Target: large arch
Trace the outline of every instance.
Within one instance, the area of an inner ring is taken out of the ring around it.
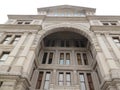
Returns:
[[[91,32],[89,27],[88,29],[87,27],[83,25],[79,25],[67,23],[61,23],[63,24],[58,24],[50,25],[45,27],[45,25],[42,29],[42,31],[41,29],[38,33],[40,36],[40,40],[38,41],[40,41],[45,37],[50,34],[57,32],[64,31],[68,31],[77,33],[81,35],[82,35],[88,39],[92,46],[93,45],[94,46],[96,42],[95,37],[92,31]]]

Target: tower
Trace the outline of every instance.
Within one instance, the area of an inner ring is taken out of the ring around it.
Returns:
[[[66,5],[60,5],[62,6],[57,6],[42,8],[38,8],[38,15],[8,15],[8,21],[4,24],[0,24],[0,90],[120,90],[120,54],[119,56],[120,50],[120,20],[119,22],[120,16],[103,16],[95,15],[95,9],[93,8],[82,7]]]

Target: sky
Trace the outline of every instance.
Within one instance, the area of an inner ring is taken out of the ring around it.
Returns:
[[[23,15],[21,14],[28,15],[36,15],[37,13],[37,8],[44,7],[52,6],[63,5],[71,5],[78,6],[87,7],[96,8],[96,15],[120,15],[120,0],[0,0],[0,24],[2,24],[6,22],[8,20],[7,15]]]

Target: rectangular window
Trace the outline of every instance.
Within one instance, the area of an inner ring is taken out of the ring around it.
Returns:
[[[4,81],[0,81],[0,88],[2,86],[3,82]]]
[[[67,72],[66,75],[66,85],[69,86],[71,85],[71,74]]]
[[[80,82],[80,86],[81,90],[86,90],[85,80],[84,75],[85,74],[81,73],[79,75]]]
[[[120,47],[120,41],[119,37],[112,37],[114,42],[115,42],[118,47]]]
[[[11,39],[12,35],[7,35],[3,41],[2,44],[8,44],[9,40]]]
[[[81,54],[79,53],[77,53],[77,59],[78,65],[82,65]]]
[[[49,55],[48,64],[52,64],[53,57],[53,53],[50,53]]]
[[[69,65],[70,63],[70,53],[66,53],[66,65]]]
[[[43,72],[39,72],[38,78],[36,86],[36,89],[40,89],[42,81],[43,76]]]
[[[45,81],[44,86],[44,90],[49,90],[50,79],[51,73],[50,72],[46,72]]]
[[[65,43],[62,39],[61,41],[61,47],[64,47],[65,45]]]
[[[60,53],[60,57],[59,64],[63,65],[64,63],[64,53]]]
[[[79,41],[78,40],[74,42],[75,46],[74,44],[75,47],[80,47]]]
[[[16,35],[13,41],[12,42],[13,45],[16,45],[19,40],[21,36],[20,35]]]
[[[86,65],[88,65],[88,61],[86,53],[83,53],[83,58],[85,66]]]
[[[90,73],[87,73],[87,77],[89,86],[89,90],[94,90],[94,88],[91,75]]]
[[[64,76],[63,72],[59,72],[58,80],[58,84],[59,86],[63,86],[64,84]]]
[[[51,46],[54,47],[55,45],[55,40],[51,40]]]
[[[66,40],[66,47],[70,47],[70,41],[68,40]]]
[[[3,52],[0,58],[0,62],[3,62],[8,58],[9,52]]]
[[[43,59],[42,60],[42,64],[46,64],[47,57],[48,53],[44,53]]]

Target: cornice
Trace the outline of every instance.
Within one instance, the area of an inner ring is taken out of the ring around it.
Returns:
[[[91,26],[90,29],[92,31],[109,31],[107,32],[114,31],[120,31],[120,26]]]
[[[114,16],[110,15],[112,16],[102,15],[94,15],[92,16],[88,16],[86,17],[90,20],[104,20],[102,21],[109,20],[109,21],[112,20],[120,20],[120,16]]]
[[[18,19],[23,20],[31,20],[35,19],[40,20],[45,18],[47,16],[43,15],[8,15],[8,19],[16,19],[20,20]]]
[[[41,30],[42,28],[42,26],[40,25],[21,25],[7,24],[0,24],[0,30],[6,29],[9,30],[17,30],[15,29],[22,30]]]

